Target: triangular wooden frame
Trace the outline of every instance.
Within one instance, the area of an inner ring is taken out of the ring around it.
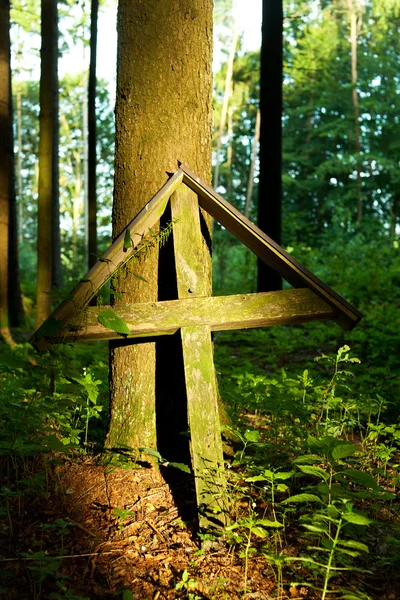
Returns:
[[[192,464],[195,481],[200,527],[205,528],[214,522],[220,499],[224,497],[224,480],[221,476],[223,461],[218,410],[218,396],[210,331],[218,330],[257,327],[317,320],[332,319],[345,329],[352,329],[362,317],[361,313],[299,263],[184,165],[180,164],[178,169],[167,182],[117,238],[103,256],[78,283],[69,296],[60,304],[29,341],[40,350],[46,350],[52,343],[121,338],[120,334],[98,323],[99,313],[109,307],[89,307],[90,301],[107,281],[131,258],[141,240],[162,216],[169,200],[171,204],[174,250],[178,296],[177,300],[128,305],[119,304],[113,307],[114,314],[123,319],[130,333],[127,338],[149,337],[172,334],[180,330],[185,375]],[[203,244],[200,223],[199,206],[205,210],[258,256],[282,275],[295,289],[274,292],[216,297],[209,296],[202,261]],[[188,243],[187,232],[190,227],[191,237]],[[125,243],[126,238],[131,241],[131,245]]]
[[[213,320],[203,317],[210,314],[209,298],[192,298],[188,299],[204,316],[197,322],[209,325],[212,330],[229,329],[244,327],[259,327],[280,323],[331,319],[347,330],[351,330],[363,316],[360,312],[301,264],[182,163],[178,169],[116,239],[105,253],[75,287],[68,298],[61,303],[32,337],[30,341],[39,350],[45,350],[51,343],[76,339],[113,339],[119,337],[108,331],[95,330],[94,317],[95,309],[89,309],[87,329],[83,330],[77,327],[76,317],[112,276],[114,272],[128,261],[143,237],[162,215],[171,196],[182,183],[197,193],[200,206],[265,262],[278,271],[283,278],[295,288],[303,288],[302,292],[291,290],[253,295],[249,294],[225,297],[227,305],[258,307],[258,316],[241,325],[241,318],[226,318],[226,322],[218,324]],[[171,319],[161,327],[168,333],[173,333],[180,327],[173,317],[179,310],[186,314],[190,324],[190,305],[186,303],[185,309],[175,301],[157,303],[160,319],[162,313],[171,315]],[[132,337],[158,334],[154,328],[139,327],[143,320],[144,305],[138,305],[138,327],[128,322],[132,329]],[[133,246],[128,250],[124,248],[124,239],[128,228]],[[294,309],[280,321],[281,309],[292,304]],[[264,302],[271,316],[260,314]],[[216,303],[224,303],[223,299],[215,299]],[[228,315],[222,306],[221,313]],[[319,303],[315,295],[324,301]],[[300,309],[299,304],[304,305],[304,311]]]

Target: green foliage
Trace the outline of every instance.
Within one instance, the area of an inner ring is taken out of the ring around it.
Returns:
[[[124,320],[117,315],[115,313],[112,309],[106,309],[101,312],[98,316],[98,320],[100,324],[109,329],[117,333],[125,336],[130,334],[129,328]]]
[[[366,578],[377,576],[366,558],[370,544],[379,530],[370,514],[373,505],[375,516],[381,507],[389,506],[395,496],[387,487],[393,487],[387,470],[380,473],[380,486],[374,474],[376,456],[369,451],[369,444],[375,444],[375,434],[382,441],[385,435],[397,439],[397,425],[378,426],[382,418],[383,402],[372,415],[371,407],[361,395],[355,402],[353,389],[356,379],[348,367],[362,368],[359,359],[352,356],[350,347],[344,344],[334,356],[324,353],[316,359],[313,369],[305,369],[298,376],[289,376],[285,369],[279,377],[261,375],[260,371],[246,362],[246,370],[231,367],[232,379],[231,383],[222,380],[225,398],[234,398],[234,412],[249,422],[249,410],[258,426],[256,430],[245,425],[237,430],[230,428],[238,447],[232,460],[232,470],[228,472],[233,523],[225,529],[228,539],[244,559],[244,590],[247,586],[248,562],[253,555],[262,555],[276,570],[278,597],[282,596],[285,574],[290,572],[294,588],[311,587],[324,599],[329,596],[344,598],[369,598],[362,584],[355,590],[350,576],[353,571]],[[374,440],[362,445],[349,441],[349,436],[358,437],[367,430]],[[287,554],[287,544],[292,544],[296,535],[297,555]],[[323,378],[316,370],[324,365]],[[399,449],[394,446],[386,461]],[[367,527],[375,534],[367,533]]]

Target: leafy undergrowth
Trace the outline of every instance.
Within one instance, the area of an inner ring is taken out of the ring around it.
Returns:
[[[12,350],[2,347],[0,422],[1,509],[0,594],[6,598],[102,599],[205,599],[274,598],[395,600],[398,596],[400,566],[399,509],[397,502],[400,430],[393,407],[383,395],[387,387],[370,386],[362,376],[362,367],[346,345],[335,355],[320,353],[317,361],[307,360],[307,369],[298,362],[274,372],[254,356],[233,336],[216,350],[222,396],[231,410],[232,424],[223,431],[227,438],[226,498],[229,504],[229,524],[218,535],[208,532],[199,537],[195,530],[193,481],[184,473],[168,486],[168,469],[161,472],[147,463],[136,463],[128,453],[117,464],[99,451],[106,430],[107,396],[107,368],[104,348],[95,345],[82,359],[85,350],[66,348],[40,359],[25,345]]]

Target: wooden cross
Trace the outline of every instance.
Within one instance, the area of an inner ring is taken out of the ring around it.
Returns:
[[[178,169],[107,250],[103,256],[78,283],[68,298],[61,303],[31,338],[30,342],[39,350],[46,350],[52,343],[120,339],[121,335],[101,325],[98,320],[99,313],[110,307],[91,307],[89,302],[120,267],[131,258],[141,240],[161,217],[170,200],[171,204],[174,251],[177,277],[178,299],[169,301],[113,306],[112,311],[125,322],[129,330],[129,339],[158,335],[170,335],[181,330],[191,447],[192,468],[194,475],[200,527],[207,527],[210,522],[210,512],[216,509],[223,485],[222,469],[223,461],[218,408],[218,398],[211,337],[211,331],[284,325],[319,320],[334,319],[343,329],[352,329],[363,315],[299,263],[184,165],[180,164]],[[278,271],[295,289],[264,293],[214,297],[208,296],[203,264],[199,205],[265,262]],[[126,248],[127,231],[132,243],[131,247]],[[192,236],[186,237],[189,229]]]

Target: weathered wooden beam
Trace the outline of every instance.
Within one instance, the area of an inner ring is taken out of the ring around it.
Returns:
[[[84,278],[80,280],[67,299],[63,301],[29,340],[37,349],[44,350],[49,345],[45,341],[49,332],[61,331],[67,323],[73,323],[80,314],[81,310],[118,269],[130,259],[135,249],[143,238],[159,219],[163,213],[171,195],[180,184],[183,177],[182,171],[178,170],[129,224],[116,239],[101,258],[97,261]],[[124,246],[124,241],[128,229],[132,245],[129,249]]]
[[[196,495],[199,512],[199,528],[206,530],[218,523],[220,525],[226,523],[226,481],[223,476],[223,457],[220,420],[218,405],[218,391],[213,356],[213,349],[209,328],[203,326],[185,327],[181,330],[187,398],[192,464],[195,480]]]
[[[208,529],[214,525],[214,520],[218,519],[220,524],[225,523],[226,513],[223,509],[217,517],[214,512],[222,508],[226,498],[225,489],[225,482],[222,476],[223,462],[223,454],[218,403],[218,394],[210,329],[202,325],[191,327],[182,327],[181,332],[187,399],[188,420],[192,463],[193,468],[200,529]],[[207,296],[211,291],[211,274],[205,270],[204,263],[206,249],[201,230],[198,197],[187,186],[180,186],[171,198],[171,209],[173,220],[173,228],[174,250],[177,278],[178,296],[181,301],[185,300],[191,304],[194,299]]]
[[[111,307],[115,314],[124,320],[130,331],[130,338],[174,334],[182,327],[205,326],[212,331],[218,331],[295,324],[307,322],[334,319],[337,314],[333,308],[308,288],[253,294],[244,294],[214,297],[191,297],[175,300],[152,303],[145,303]],[[110,309],[109,305],[101,307],[90,307],[82,312],[81,319],[74,324],[73,328],[59,333],[48,341],[61,342],[121,339],[120,335],[100,324],[97,317],[101,312]]]
[[[198,194],[200,206],[234,235],[262,260],[280,273],[283,278],[295,287],[307,287],[313,291],[332,306],[336,310],[337,314],[334,320],[344,329],[351,330],[359,321],[363,315],[343,298],[308,270],[243,215],[202,180],[185,165],[180,164],[180,168],[184,174],[183,182]]]

